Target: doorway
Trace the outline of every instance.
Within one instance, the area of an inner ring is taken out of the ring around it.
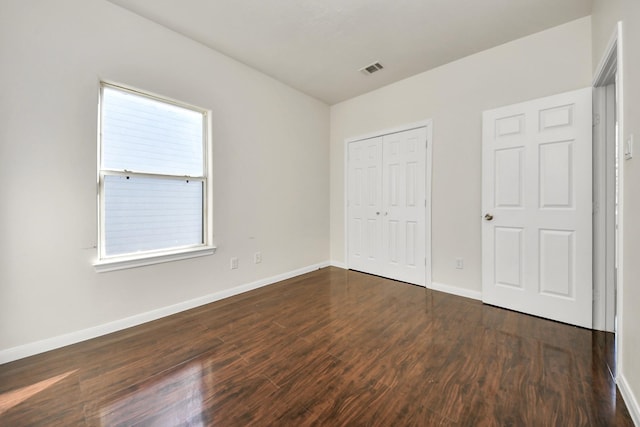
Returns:
[[[594,288],[594,329],[610,332],[615,332],[616,257],[618,194],[618,169],[619,161],[618,154],[616,92],[616,85],[614,77],[611,82],[607,82],[602,86],[594,87],[593,94],[593,117],[594,121],[593,132],[593,154],[594,158],[593,167],[593,196],[594,200],[593,209],[593,236],[594,258],[593,266]]]
[[[624,128],[622,107],[623,79],[621,63],[622,53],[622,23],[619,22],[595,71],[593,83],[594,103],[593,107],[594,119],[594,157],[594,171],[597,175],[594,180],[594,250],[593,268],[594,272],[594,329],[606,331],[606,349],[613,348],[612,353],[609,358],[609,368],[613,378],[617,377],[619,343],[615,338],[621,331],[616,319],[621,315],[622,275],[623,197],[622,199],[624,159],[628,158],[620,136],[624,134]]]

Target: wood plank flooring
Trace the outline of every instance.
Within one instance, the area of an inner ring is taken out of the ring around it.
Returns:
[[[334,268],[328,268],[127,330],[0,366],[0,426],[307,426],[633,426],[632,421],[609,372],[612,348],[612,336],[483,305],[479,302],[373,276]]]

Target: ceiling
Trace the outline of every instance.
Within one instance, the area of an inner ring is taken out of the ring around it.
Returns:
[[[466,56],[591,14],[591,0],[286,0],[107,0],[210,47],[331,105]],[[371,75],[362,74],[359,69],[378,60],[385,68]]]

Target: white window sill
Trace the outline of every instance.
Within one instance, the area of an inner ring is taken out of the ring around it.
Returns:
[[[101,260],[97,261],[93,264],[97,273],[133,268],[161,263],[204,256],[213,255],[216,250],[216,246],[207,246],[203,247],[193,248],[176,251],[153,254],[154,253],[146,253],[142,255],[131,255],[127,256]]]

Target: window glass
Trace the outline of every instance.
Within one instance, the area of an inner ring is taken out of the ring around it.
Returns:
[[[142,177],[106,176],[104,182],[105,224],[105,252],[107,256],[134,252],[149,251],[193,245],[203,244],[203,187],[202,182],[171,179],[148,178]]]
[[[103,83],[101,98],[100,143],[101,151],[99,180],[100,202],[100,259],[163,252],[206,246],[207,210],[206,190],[207,180],[205,158],[206,146],[206,113],[167,101]]]
[[[104,87],[102,101],[102,137],[103,149],[102,168],[177,175],[201,176],[203,172],[203,113],[108,87]]]

